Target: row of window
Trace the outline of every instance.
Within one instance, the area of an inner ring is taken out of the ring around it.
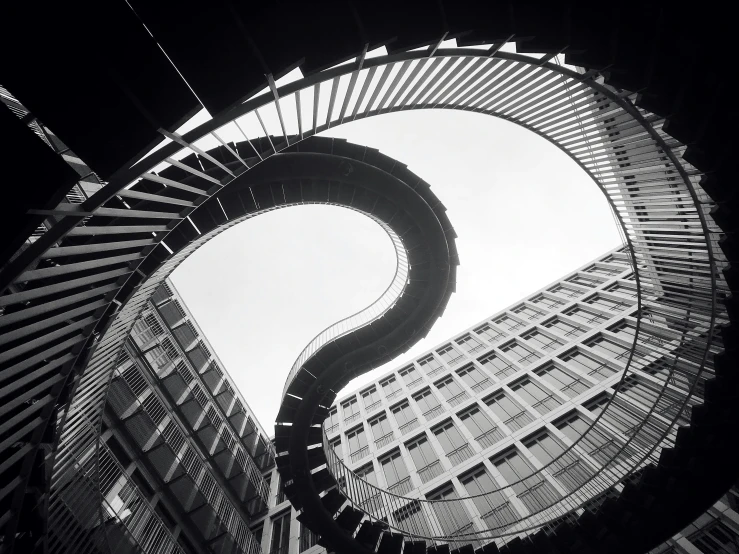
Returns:
[[[591,310],[583,306],[575,305],[562,313],[566,318],[556,316],[542,323],[540,328],[534,328],[499,346],[499,350],[521,365],[528,365],[541,358],[540,352],[547,353],[561,348],[569,341],[565,339],[578,337],[589,330],[588,325],[597,326],[607,321],[612,317],[601,312],[620,312],[632,307],[633,301],[618,300],[598,294],[584,301],[601,311]],[[435,354],[429,354],[417,361],[419,367],[427,376],[432,377],[442,372],[447,368],[441,362],[453,367],[466,358],[450,343],[438,349]],[[400,381],[395,375],[391,375],[360,393],[366,411],[370,413],[381,406],[380,391],[384,397],[391,400],[402,395],[403,391]],[[423,377],[413,364],[399,370],[398,374],[408,389],[412,390],[424,384]],[[489,347],[485,344],[469,333],[455,340],[469,355]],[[349,424],[361,417],[357,398],[353,397],[342,402],[342,410],[345,423]],[[505,338],[505,334],[486,323],[474,331],[481,336],[485,336],[488,340]],[[494,322],[510,331],[528,325],[505,315]],[[521,306],[517,313],[529,313],[527,306]],[[533,316],[546,313],[532,311]]]

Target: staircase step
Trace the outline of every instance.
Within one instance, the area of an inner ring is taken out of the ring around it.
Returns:
[[[377,522],[372,522],[365,520],[361,525],[359,530],[355,538],[360,544],[373,550],[377,545],[378,541],[384,530],[385,526]]]
[[[336,488],[330,489],[326,495],[322,497],[321,501],[327,511],[333,515],[337,513],[346,500],[346,497]]]
[[[403,554],[426,554],[426,541],[405,541],[404,547]]]
[[[479,548],[475,552],[475,554],[499,554],[500,551],[498,547],[495,542],[491,542]]]
[[[455,549],[451,551],[451,554],[474,554],[474,548],[471,544],[467,544]]]
[[[403,547],[403,535],[398,533],[392,533],[386,532],[382,534],[377,554],[401,554]]]
[[[427,549],[427,553],[430,554],[450,554],[450,548],[448,544],[444,544],[442,545],[436,545],[431,547]]]
[[[348,505],[341,512],[336,519],[336,522],[339,526],[350,534],[353,534],[355,530],[359,527],[361,521],[365,514],[361,511]]]

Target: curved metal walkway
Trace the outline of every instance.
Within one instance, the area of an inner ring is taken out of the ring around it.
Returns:
[[[729,438],[735,436],[737,413],[731,402],[737,381],[731,356],[716,354],[716,325],[726,320],[719,302],[728,290],[720,273],[726,262],[718,245],[720,230],[709,217],[710,199],[697,184],[702,175],[680,158],[686,147],[665,133],[662,118],[634,107],[626,92],[589,82],[598,72],[566,78],[560,85],[548,75],[566,75],[543,56],[533,62],[499,55],[495,43],[481,55],[445,51],[436,47],[420,55],[435,69],[412,67],[415,53],[374,63],[375,73],[357,90],[356,113],[376,114],[402,108],[388,91],[416,85],[408,79],[428,79],[417,107],[452,107],[447,99],[477,100],[467,108],[514,119],[543,135],[547,133],[600,182],[621,215],[639,271],[648,272],[641,285],[642,306],[681,327],[685,351],[675,363],[689,359],[683,406],[698,392],[707,402],[692,412],[692,426],[672,436],[667,428],[652,436],[654,447],[643,460],[652,464],[615,500],[606,502],[595,515],[585,513],[574,526],[562,524],[553,536],[538,531],[531,540],[544,551],[638,551],[648,547],[704,508],[736,472],[726,461]],[[258,157],[255,161],[218,135],[219,126],[251,113],[262,127],[265,121],[255,109],[274,101],[277,118],[287,144],[291,138],[282,114],[281,100],[292,92],[271,83],[271,97],[252,100],[183,137],[167,134],[171,142],[141,164],[117,172],[103,189],[78,206],[63,203],[35,215],[46,217],[46,229],[0,273],[2,284],[10,290],[2,299],[4,394],[18,393],[3,413],[3,447],[13,446],[2,467],[4,499],[11,499],[2,515],[6,544],[13,544],[22,507],[29,506],[33,484],[43,501],[46,485],[40,446],[60,441],[51,487],[73,472],[77,458],[96,440],[84,432],[88,419],[94,422],[105,393],[106,373],[142,302],[157,284],[157,278],[171,271],[196,245],[198,237],[215,229],[222,216],[194,208],[265,156],[288,146],[265,135],[247,142]],[[307,134],[298,117],[298,139],[331,125],[337,109],[346,116],[351,100],[337,101],[343,80],[331,80],[326,120],[320,118],[322,82],[342,75],[349,85],[367,61],[362,54],[353,65],[317,74],[303,85],[313,86],[312,124]],[[325,540],[357,546],[365,538],[331,528]],[[381,552],[401,550],[404,537],[386,533],[378,544]],[[671,129],[691,138],[697,137],[693,120],[685,114]],[[536,108],[550,90],[559,91],[560,103],[550,105],[550,120]],[[223,143],[216,158],[197,142],[213,132],[212,139]],[[703,181],[715,198],[728,198],[716,178]],[[585,66],[608,56],[601,49],[583,56]],[[720,208],[713,211],[723,228],[732,229],[732,221]],[[348,512],[333,525],[351,528],[357,514]],[[655,84],[647,100],[659,106],[658,98],[669,96]],[[694,150],[693,157],[704,167],[717,158]],[[314,431],[287,443],[299,450]],[[525,551],[531,543],[510,542],[508,551]],[[579,121],[571,115],[577,104],[588,107]],[[380,540],[379,533],[362,547],[374,551]],[[491,56],[502,61],[493,63],[466,59]],[[693,501],[690,506],[676,502],[688,493]],[[334,387],[346,381],[336,370]],[[53,499],[48,512],[53,526],[55,505]],[[496,66],[508,66],[507,72],[494,75]],[[614,66],[629,67],[628,55]],[[72,403],[65,415],[59,411],[71,398]],[[730,236],[722,249],[732,253]],[[19,536],[37,538],[25,528]],[[646,527],[647,515],[659,516]],[[294,106],[303,115],[298,94]],[[704,362],[713,359],[716,373]],[[538,20],[531,14],[521,21]],[[315,504],[316,494],[305,498]]]

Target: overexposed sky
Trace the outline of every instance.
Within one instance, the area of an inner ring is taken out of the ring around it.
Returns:
[[[425,339],[397,360],[351,382],[346,391],[357,388],[621,243],[608,203],[598,188],[569,157],[542,138],[511,123],[481,114],[435,110],[388,114],[346,124],[323,133],[375,148],[403,163],[428,182],[446,207],[456,231],[461,264],[457,276],[457,288],[445,313]],[[391,242],[378,225],[356,212],[332,206],[301,206],[274,211],[245,222],[217,236],[190,257],[173,273],[172,280],[215,350],[266,430],[272,429],[285,379],[295,358],[309,341],[325,327],[371,304],[392,280],[395,264]]]

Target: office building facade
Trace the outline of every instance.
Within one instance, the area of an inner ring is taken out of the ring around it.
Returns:
[[[663,368],[679,359],[674,355],[675,331],[670,322],[654,317],[643,319],[632,362],[637,367],[619,387],[634,341],[638,312],[636,284],[627,247],[614,250],[466,330],[350,394],[342,394],[333,404],[324,423],[325,442],[342,462],[331,467],[338,480],[336,487],[359,509],[394,528],[422,539],[445,534],[452,549],[471,543],[476,549],[493,542],[501,546],[515,537],[515,525],[522,515],[546,509],[553,498],[563,498],[583,485],[593,473],[611,468],[614,458],[627,459],[654,445],[641,437],[629,442],[643,418],[666,430],[672,418],[688,422],[694,399],[682,410],[679,390],[664,395],[654,411],[649,412],[659,391],[673,389]],[[738,552],[739,538],[738,487],[733,488],[697,521],[653,551],[685,554]],[[259,522],[263,551],[278,554],[322,551],[318,538],[300,521],[279,484],[270,498],[270,512]],[[623,491],[621,484],[576,510],[575,514],[593,508],[610,495]],[[615,395],[615,406],[599,420],[584,441],[575,444]],[[341,478],[350,470],[369,485],[364,489]],[[691,365],[690,355],[683,355],[678,363]],[[458,503],[423,502],[458,498]],[[279,483],[279,474],[275,468],[270,481]],[[392,500],[383,490],[403,498]]]

